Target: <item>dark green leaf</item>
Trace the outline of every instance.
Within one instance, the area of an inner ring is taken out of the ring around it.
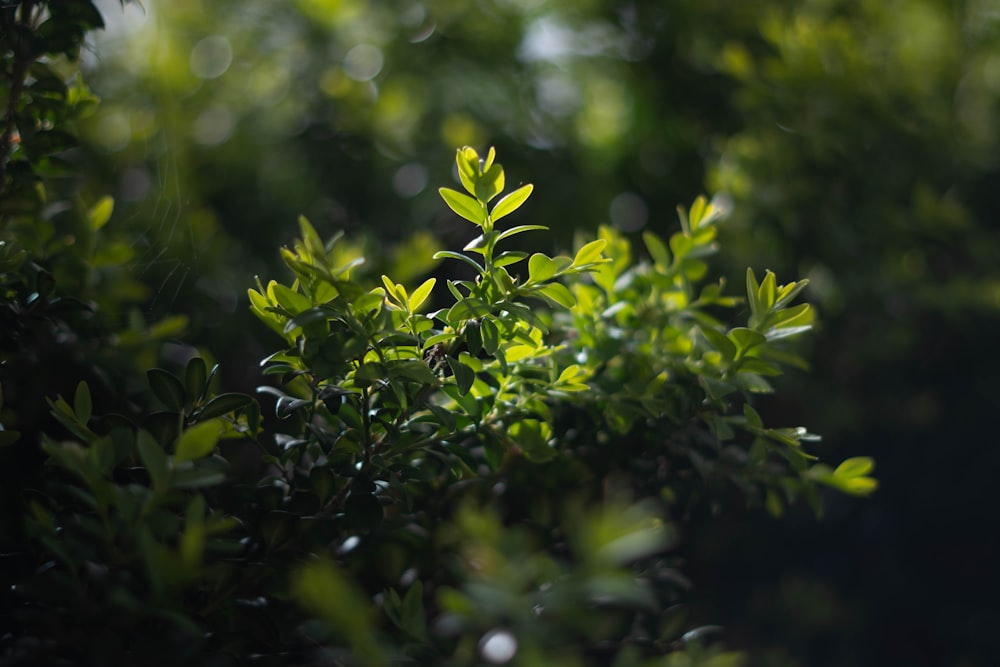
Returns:
[[[185,370],[185,387],[187,396],[191,397],[192,401],[199,401],[204,397],[207,386],[207,368],[204,360],[200,357],[194,357],[189,360]]]
[[[154,393],[170,410],[181,411],[186,403],[186,395],[184,386],[176,376],[163,369],[155,368],[147,372],[148,381]]]
[[[165,488],[169,471],[167,454],[161,445],[155,440],[151,434],[144,430],[139,430],[136,436],[136,445],[139,456],[148,473],[153,484],[154,489],[161,490]]]
[[[217,396],[206,403],[197,414],[200,421],[229,414],[250,404],[254,400],[248,395],[237,393],[225,393]]]
[[[92,403],[90,391],[86,382],[82,381],[77,384],[74,399],[74,411],[76,418],[81,425],[86,426],[90,420],[92,413]]]
[[[470,390],[475,380],[475,372],[470,368],[451,356],[447,356],[447,362],[455,376],[456,383],[460,392],[464,394]]]

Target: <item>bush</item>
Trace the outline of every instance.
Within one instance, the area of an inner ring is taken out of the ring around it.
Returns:
[[[529,199],[531,184],[504,195],[505,176],[492,148],[483,160],[471,147],[458,150],[456,163],[463,192],[442,187],[444,203],[478,230],[463,252],[437,252],[456,269],[441,287],[434,277],[411,289],[385,275],[374,285],[339,236],[324,243],[307,219],[300,220],[301,238],[281,253],[292,281],[260,283],[248,292],[253,313],[284,342],[265,362],[261,399],[219,390],[217,370],[195,355],[177,373],[156,367],[144,373],[150,392],[134,390],[168,326],[137,323],[132,337],[115,326],[133,298],[127,290],[99,300],[96,285],[108,271],[127,287],[127,251],[99,234],[113,212],[109,198],[54,220],[41,195],[55,154],[16,144],[8,131],[4,182],[2,313],[17,326],[5,330],[2,388],[22,387],[44,363],[49,339],[88,366],[56,368],[38,390],[49,397],[51,420],[39,415],[40,393],[18,393],[3,409],[2,443],[24,477],[9,491],[16,510],[1,534],[11,589],[5,592],[0,655],[9,664],[451,664],[729,665],[740,657],[710,645],[715,627],[692,627],[686,609],[691,587],[673,548],[686,527],[709,518],[705,508],[734,495],[778,513],[802,498],[819,510],[818,484],[863,496],[874,489],[869,458],[849,459],[833,470],[804,449],[816,439],[803,428],[768,428],[750,402],[788,365],[803,365],[788,344],[812,327],[810,305],[792,305],[806,281],[778,284],[775,274],[747,272],[747,326],[728,326],[729,314],[741,301],[724,293],[724,282],[707,282],[709,256],[716,252],[718,211],[701,197],[679,214],[681,229],[665,241],[650,232],[643,236],[647,259],[636,260],[631,242],[607,227],[564,257],[506,249],[512,236],[546,229],[539,225],[497,226]],[[38,109],[74,109],[85,88],[37,87],[53,50],[6,51],[10,126],[24,135],[65,118]],[[27,3],[4,10],[3,20],[73,56],[85,31],[100,23],[89,10]],[[85,243],[48,244],[59,225],[73,225]],[[65,302],[86,306],[67,316],[47,311]]]

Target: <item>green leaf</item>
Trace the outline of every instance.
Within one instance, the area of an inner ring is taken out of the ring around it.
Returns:
[[[414,359],[390,362],[390,370],[393,375],[398,376],[426,385],[433,385],[437,383],[438,379],[431,369],[422,361]]]
[[[77,386],[74,398],[74,413],[79,423],[84,426],[88,424],[92,415],[92,401],[90,391],[86,382],[80,381]]]
[[[480,166],[478,153],[470,147],[465,147],[458,149],[456,156],[456,162],[458,174],[464,188],[471,194],[475,195],[475,183],[479,176]]]
[[[495,355],[500,344],[500,333],[498,328],[491,318],[483,318],[480,324],[480,332],[482,340],[482,345],[488,354]]]
[[[401,618],[401,627],[413,637],[420,640],[426,640],[426,615],[423,600],[423,584],[418,580],[413,583],[402,601]]]
[[[292,316],[296,315],[313,307],[312,304],[308,298],[301,294],[279,283],[273,283],[270,289],[273,291],[275,301],[286,311]]]
[[[179,411],[183,409],[186,401],[186,396],[184,386],[176,376],[163,369],[155,368],[147,371],[147,379],[155,395],[171,410]]]
[[[239,393],[224,393],[213,398],[204,405],[198,414],[198,419],[201,421],[229,414],[246,406],[254,401],[250,396]]]
[[[136,445],[140,460],[145,467],[156,490],[165,490],[169,469],[168,456],[162,447],[148,431],[140,429],[136,436]]]
[[[674,255],[676,260],[682,259],[691,251],[694,246],[694,242],[691,238],[680,233],[676,233],[671,236],[669,243],[670,248]]]
[[[757,300],[761,311],[768,311],[773,307],[776,301],[776,276],[772,271],[768,270],[758,289],[757,296]]]
[[[766,323],[766,327],[777,329],[781,328],[802,326],[812,324],[813,320],[813,313],[811,305],[807,303],[803,303],[793,307],[781,309],[771,313],[767,318]]]
[[[180,489],[192,489],[218,485],[226,480],[226,475],[224,471],[215,468],[205,467],[192,467],[194,468],[177,469],[173,470],[170,477],[170,487]]]
[[[444,199],[445,203],[457,214],[461,217],[482,227],[486,219],[486,212],[482,204],[473,198],[451,189],[441,187],[439,191],[440,196]]]
[[[760,287],[756,279],[753,269],[748,267],[746,277],[748,302],[751,310],[750,327],[755,328],[760,324],[767,311],[766,307],[762,307],[758,295]]]
[[[763,422],[758,412],[746,402],[743,406],[743,412],[747,426],[755,429],[759,429],[763,428]]]
[[[408,304],[409,298],[404,287],[395,283],[387,276],[383,274],[381,278],[386,290],[388,298],[401,308],[406,308]]]
[[[99,230],[109,221],[113,211],[114,205],[114,199],[110,196],[104,196],[88,211],[88,221],[90,229],[95,232]]]
[[[536,230],[547,231],[549,228],[545,226],[531,224],[533,225],[524,225],[516,226],[499,233],[496,239],[496,243],[509,237],[528,231]]]
[[[189,360],[185,370],[185,381],[184,383],[187,395],[194,401],[200,400],[204,397],[207,387],[207,368],[204,360],[200,357],[194,357]]]
[[[350,644],[351,651],[357,658],[356,662],[370,667],[384,667],[389,664],[389,658],[385,656],[374,631],[371,605],[365,592],[356,586],[353,578],[342,573],[338,567],[327,559],[311,559],[292,576],[292,592],[298,602],[307,609],[318,614],[330,631]]]
[[[534,253],[529,259],[529,283],[538,283],[543,282],[555,276],[558,270],[558,264],[551,258],[541,253]]]
[[[775,376],[783,374],[781,369],[775,365],[757,358],[751,357],[744,357],[739,364],[739,372],[753,373],[758,375],[769,376]]]
[[[670,267],[670,254],[662,240],[652,232],[647,231],[642,234],[643,240],[649,253],[658,269],[664,271]]]
[[[446,320],[454,326],[463,321],[472,318],[477,318],[485,315],[489,313],[489,306],[480,299],[473,297],[466,297],[456,303],[447,313]]]
[[[735,346],[737,350],[736,357],[742,357],[750,350],[765,343],[767,339],[760,333],[751,329],[745,328],[735,328],[728,333],[728,338]]]
[[[428,279],[417,288],[409,299],[408,303],[410,312],[415,312],[421,306],[431,293],[436,283],[436,278],[433,277]]]
[[[573,308],[576,304],[576,298],[565,286],[560,283],[549,283],[536,289],[537,293],[566,308]]]
[[[505,177],[501,164],[493,163],[488,168],[484,165],[483,170],[476,180],[475,187],[475,195],[480,201],[487,202],[491,200],[504,189],[505,183]]]
[[[706,213],[711,211],[711,207],[707,206],[707,202],[704,196],[699,196],[690,207],[688,219],[692,230],[697,229],[704,218]]]
[[[491,218],[494,223],[518,209],[528,198],[531,194],[533,190],[533,184],[527,184],[502,197],[494,207],[491,212]]]
[[[364,363],[359,366],[355,373],[354,380],[357,385],[361,387],[369,386],[381,380],[386,378],[387,374],[385,369],[380,363],[372,362],[370,363]]]
[[[597,239],[586,244],[577,252],[573,260],[572,265],[574,267],[584,266],[602,261],[602,253],[608,242],[604,239]]]
[[[545,462],[554,459],[559,452],[548,443],[551,430],[548,424],[534,419],[525,419],[511,425],[509,429],[510,435],[520,447],[528,460],[537,463]]]
[[[326,333],[327,329],[319,327],[316,325],[325,324],[331,315],[330,311],[324,308],[319,307],[315,307],[304,310],[293,317],[286,322],[283,328],[283,332],[287,334],[300,327],[307,335],[315,335],[320,332]]]
[[[723,357],[728,363],[736,357],[737,351],[736,345],[722,333],[709,327],[704,327],[700,330],[709,342]]]
[[[495,258],[493,263],[496,268],[506,267],[521,261],[528,257],[528,253],[521,251],[507,251],[502,253]]]
[[[221,436],[223,427],[219,420],[212,420],[199,423],[183,431],[177,441],[174,457],[176,463],[204,458],[212,452]]]
[[[475,268],[479,274],[484,273],[485,269],[474,260],[466,255],[453,251],[438,251],[433,255],[433,259],[438,259],[447,258],[456,259],[464,262]]]
[[[470,368],[451,356],[447,356],[447,362],[453,373],[455,378],[456,384],[461,393],[465,394],[470,390],[475,381],[475,372]]]
[[[833,474],[838,477],[845,478],[858,477],[867,475],[875,469],[875,461],[870,457],[854,457],[848,459],[843,462],[835,469]]]
[[[325,248],[320,237],[311,223],[305,216],[300,215],[298,219],[301,237],[304,246],[308,251],[309,255],[314,259],[324,258],[325,252]]]
[[[778,291],[775,303],[775,307],[783,307],[789,303],[809,284],[808,280],[804,279],[793,283],[782,286]]]

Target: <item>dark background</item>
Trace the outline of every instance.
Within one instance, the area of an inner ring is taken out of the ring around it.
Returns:
[[[118,203],[110,228],[127,239],[136,287],[116,316],[154,322],[181,314],[189,318],[184,340],[224,362],[226,382],[235,390],[252,390],[270,335],[249,316],[244,292],[256,276],[278,276],[278,247],[294,238],[296,216],[305,213],[325,236],[339,230],[402,283],[434,269],[416,259],[436,247],[451,247],[468,233],[437,199],[436,187],[450,184],[455,147],[497,147],[509,178],[537,185],[523,218],[552,227],[552,250],[570,246],[574,233],[610,223],[633,235],[647,229],[666,235],[676,225],[675,207],[705,192],[730,211],[716,268],[739,294],[746,266],[774,270],[783,282],[806,276],[822,322],[810,345],[811,371],[783,378],[779,398],[761,402],[766,421],[778,425],[805,425],[825,438],[817,453],[830,462],[857,455],[874,455],[882,488],[869,500],[829,496],[825,518],[818,522],[804,507],[781,520],[731,506],[686,538],[683,548],[696,589],[697,620],[724,625],[728,643],[749,650],[753,665],[991,665],[998,650],[997,492],[996,381],[1000,367],[1000,241],[996,213],[1000,187],[1000,8],[987,0],[762,0],[753,3],[718,0],[398,0],[366,3],[359,0],[144,0],[145,9],[104,2],[108,27],[85,53],[86,77],[104,102],[81,126],[88,179],[82,198],[113,192]]]

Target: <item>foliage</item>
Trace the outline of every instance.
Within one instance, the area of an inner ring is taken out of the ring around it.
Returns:
[[[20,489],[31,484],[41,463],[38,448],[40,434],[48,425],[46,398],[60,392],[68,394],[81,376],[91,382],[97,406],[116,404],[122,411],[136,410],[130,403],[138,384],[130,379],[136,371],[155,362],[161,345],[184,328],[183,316],[148,322],[137,306],[149,296],[146,288],[126,267],[135,252],[135,241],[109,225],[115,202],[105,195],[89,202],[77,193],[77,167],[67,157],[77,142],[73,126],[95,110],[98,100],[85,86],[76,65],[85,34],[103,25],[101,16],[91,2],[59,3],[25,1],[5,3],[0,11],[0,50],[3,121],[0,143],[0,394],[4,399],[0,422],[0,464],[5,505],[20,508]],[[16,512],[4,513],[0,542],[7,543],[8,531],[17,532]]]
[[[359,259],[341,263],[334,239],[325,244],[303,217],[300,240],[281,253],[295,280],[249,290],[253,312],[288,343],[266,359],[265,374],[281,379],[281,387],[261,387],[274,401],[277,423],[264,425],[256,402],[244,395],[215,393],[204,362],[195,357],[180,378],[160,368],[148,372],[149,385],[167,411],[150,413],[139,423],[95,415],[88,385],[79,383],[72,402],[56,398],[52,414],[72,437],[42,439],[49,461],[43,486],[32,491],[26,523],[35,571],[19,583],[5,652],[14,660],[137,662],[151,664],[252,655],[373,665],[408,659],[436,663],[599,664],[735,664],[739,656],[702,647],[703,630],[687,628],[683,605],[688,584],[670,554],[677,522],[705,498],[737,487],[775,510],[803,495],[814,500],[816,482],[863,494],[874,488],[868,459],[849,460],[835,470],[809,463],[804,429],[767,429],[748,402],[785,363],[800,363],[784,343],[811,328],[811,308],[790,304],[806,283],[779,285],[771,272],[760,282],[748,271],[749,326],[728,329],[712,312],[736,305],[717,282],[700,288],[714,246],[716,211],[701,198],[680,216],[682,228],[666,243],[649,233],[644,240],[653,260],[633,264],[630,243],[609,229],[567,257],[498,249],[502,241],[541,226],[494,226],[526,201],[533,187],[525,185],[502,197],[505,176],[492,150],[485,160],[466,147],[456,157],[464,193],[442,187],[443,200],[482,232],[461,252],[438,253],[474,269],[474,276],[446,281],[452,304],[425,314],[424,306],[438,299],[434,277],[411,290],[383,275],[381,286],[366,287],[350,276]],[[245,449],[255,443],[262,455],[263,467]]]
[[[72,68],[85,33],[102,22],[92,3],[25,2],[4,4],[5,123],[2,191],[0,305],[5,321],[0,382],[0,433],[10,512],[0,533],[5,559],[0,656],[9,664],[307,662],[379,665],[408,660],[438,664],[733,665],[742,659],[704,641],[718,629],[693,626],[687,607],[693,595],[675,548],[679,536],[722,500],[765,506],[774,515],[803,498],[819,510],[819,484],[862,496],[875,489],[870,458],[849,459],[835,468],[815,462],[805,428],[769,428],[750,402],[788,365],[805,365],[788,344],[813,327],[811,306],[793,304],[806,281],[779,285],[775,273],[746,273],[745,327],[729,325],[740,300],[724,294],[725,281],[706,283],[720,212],[703,198],[679,212],[681,229],[666,240],[644,233],[645,260],[630,240],[609,226],[579,240],[569,256],[524,251],[522,234],[547,227],[506,223],[534,192],[529,184],[505,194],[505,176],[492,148],[483,160],[471,147],[456,154],[459,189],[439,190],[447,206],[479,231],[463,250],[433,253],[453,270],[406,288],[430,257],[416,258],[404,277],[368,284],[349,244],[338,235],[326,243],[304,217],[299,240],[280,254],[294,278],[249,290],[251,310],[284,344],[265,360],[261,400],[219,389],[218,367],[186,351],[177,372],[152,367],[185,327],[183,316],[157,321],[136,307],[150,297],[136,275],[135,239],[113,224],[114,201],[101,195],[88,205],[74,191],[73,124],[97,104]]]

